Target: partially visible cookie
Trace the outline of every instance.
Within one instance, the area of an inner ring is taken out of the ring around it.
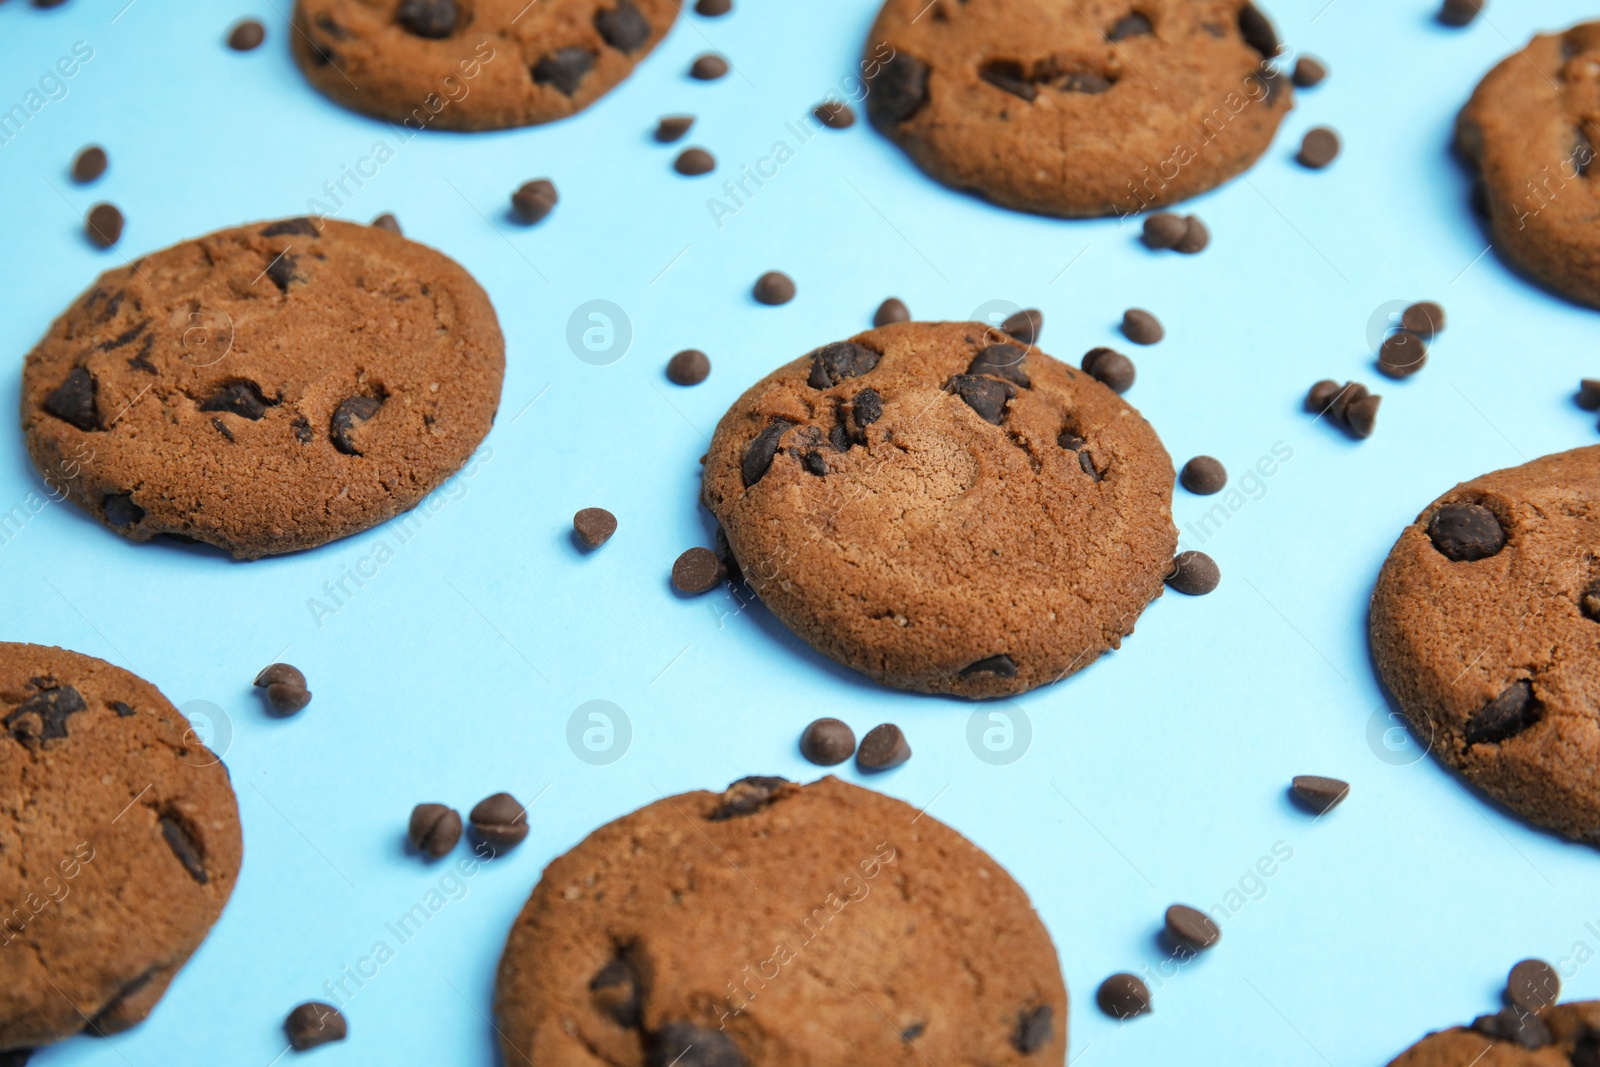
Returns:
[[[872,122],[935,179],[958,189],[976,192],[1003,206],[1064,217],[1126,215],[1174,203],[1215,187],[1249,167],[1266,150],[1293,100],[1289,76],[1266,62],[1280,51],[1275,31],[1260,10],[1245,0],[1148,0],[1132,7],[1124,0],[886,0],[868,37],[862,65],[871,86],[865,102]]]
[[[1537,825],[1595,845],[1600,840],[1600,656],[1600,445],[1548,456],[1462,483],[1433,502],[1403,531],[1379,574],[1371,605],[1370,634],[1376,666],[1420,743],[1490,796]]]
[[[734,403],[717,427],[705,464],[701,498],[722,526],[745,581],[779,619],[821,652],[892,687],[978,698],[1017,693],[1058,679],[1088,665],[1127,635],[1171,568],[1176,536],[1170,513],[1174,468],[1153,428],[1105,384],[979,323],[893,323],[815,350],[767,375]]]
[[[549,865],[511,930],[500,966],[494,1006],[505,1062],[599,1067],[824,1067],[916,1064],[1059,1067],[1066,1060],[1068,1003],[1054,946],[1023,890],[991,858],[949,827],[901,802],[829,777],[802,787],[776,777],[737,781],[723,793],[695,792],[662,799],[598,829]]]
[[[1460,1026],[1429,1034],[1391,1061],[1388,1067],[1587,1067],[1600,1062],[1600,1001],[1580,1001],[1528,1011],[1509,1006],[1496,1014],[1479,1017],[1470,1027]]]
[[[164,533],[215,544],[244,559],[308,548],[366,529],[412,507],[465,462],[488,432],[498,405],[504,364],[503,341],[489,298],[467,272],[442,254],[381,228],[299,218],[228,229],[176,245],[106,273],[55,322],[24,363],[21,410],[28,451],[52,492],[67,496],[115,532],[139,542]]]
[[[237,806],[225,766],[197,738],[189,723],[150,683],[101,660],[57,648],[0,642],[0,796],[7,798],[0,826],[0,1013],[0,1050],[31,1049],[81,1033],[117,1033],[143,1020],[215,922],[235,886],[242,852]]]
[[[669,31],[679,7],[670,0],[384,0],[296,0],[291,48],[299,67],[318,90],[348,108],[406,125],[410,129],[488,130],[544,123],[579,112],[623,80]]]
[[[1479,205],[1487,212],[1490,236],[1501,255],[1535,280],[1581,303],[1600,308],[1600,234],[1592,222],[1600,211],[1600,188],[1589,176],[1600,140],[1600,22],[1588,22],[1561,33],[1538,35],[1522,50],[1504,59],[1483,78],[1457,119],[1455,143],[1459,154],[1479,180]]]

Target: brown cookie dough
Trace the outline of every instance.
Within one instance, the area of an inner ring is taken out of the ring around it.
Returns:
[[[411,129],[487,130],[538,124],[569,116],[588,106],[621,81],[663,39],[678,13],[674,0],[376,0],[296,0],[291,48],[299,67],[318,90],[348,108],[404,124]]]
[[[1053,944],[1024,892],[997,863],[956,832],[900,801],[828,777],[803,787],[775,778],[746,778],[722,793],[694,792],[660,800],[602,827],[549,865],[511,931],[500,966],[495,1008],[505,1062],[580,1067],[838,1067],[843,1064],[1061,1066],[1067,1047],[1067,998]]]
[[[308,548],[364,530],[410,508],[465,462],[490,428],[499,400],[504,361],[502,338],[493,309],[478,283],[450,258],[381,228],[299,218],[223,230],[150,255],[102,275],[55,323],[24,363],[21,421],[30,455],[52,492],[64,494],[114,531],[140,542],[163,532],[217,545],[244,559]]]
[[[236,801],[225,766],[197,738],[186,719],[149,683],[104,661],[58,648],[0,642],[0,879],[0,1050],[30,1049],[81,1033],[117,1033],[143,1020],[219,916],[237,880],[242,848]]]
[[[1271,23],[1245,0],[1149,0],[1132,8],[1126,0],[886,0],[867,40],[862,66],[869,83],[866,107],[875,126],[904,149],[921,168],[946,185],[980,194],[1003,206],[1050,215],[1075,217],[1126,215],[1178,202],[1215,187],[1246,169],[1266,150],[1292,102],[1290,78],[1265,62],[1280,50]]]
[[[1583,304],[1600,308],[1600,238],[1593,221],[1600,212],[1600,189],[1588,176],[1600,137],[1600,22],[1589,22],[1560,33],[1536,36],[1523,50],[1501,61],[1482,81],[1457,119],[1455,143],[1459,154],[1479,180],[1479,205],[1487,212],[1490,237],[1503,257],[1535,280]]]
[[[1581,1001],[1547,1007],[1535,1012],[1509,1006],[1495,1015],[1479,1017],[1471,1027],[1459,1026],[1427,1035],[1388,1064],[1392,1067],[1589,1067],[1600,1061],[1600,1001]]]
[[[1372,598],[1370,632],[1375,664],[1420,743],[1491,797],[1538,825],[1592,844],[1600,844],[1600,685],[1600,559],[1600,445],[1545,457],[1462,483],[1431,504],[1400,536],[1383,567]]]
[[[899,323],[821,348],[776,370],[744,393],[719,422],[706,462],[701,499],[720,522],[746,582],[780,620],[821,652],[892,687],[977,698],[1013,694],[1051,682],[1086,666],[1132,631],[1141,610],[1161,592],[1177,540],[1170,513],[1174,468],[1155,431],[1116,393],[1091,377],[977,323]]]

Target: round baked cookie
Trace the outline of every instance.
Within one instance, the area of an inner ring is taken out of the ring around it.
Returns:
[[[1383,567],[1372,598],[1370,629],[1375,664],[1420,743],[1490,796],[1537,825],[1600,845],[1600,681],[1600,561],[1595,558],[1600,532],[1600,445],[1549,456],[1462,483],[1432,503],[1400,536]]]
[[[587,107],[624,79],[669,31],[679,8],[672,0],[370,0],[296,0],[291,47],[300,69],[319,91],[348,108],[406,125],[409,129],[487,130],[538,124],[569,116]]]
[[[499,969],[495,1008],[505,1062],[597,1067],[833,1067],[843,1064],[1062,1066],[1067,1046],[1067,997],[1053,944],[1023,890],[991,858],[958,833],[900,801],[827,777],[804,787],[769,776],[736,781],[725,793],[695,792],[662,799],[602,827],[550,864],[512,928]]]
[[[1535,280],[1583,304],[1600,307],[1600,235],[1592,222],[1600,210],[1600,189],[1587,178],[1600,136],[1600,22],[1589,22],[1560,33],[1536,36],[1523,50],[1504,59],[1485,76],[1458,117],[1455,141],[1458,153],[1479,181],[1478,204],[1486,211],[1491,239],[1503,257]]]
[[[0,643],[0,858],[0,1051],[30,1049],[83,1033],[117,1033],[145,1019],[219,916],[237,881],[242,846],[236,801],[225,766],[197,738],[189,723],[150,683],[99,659],[56,648]]]
[[[891,324],[824,347],[781,367],[748,389],[719,421],[705,464],[701,499],[720,523],[742,577],[775,615],[819,651],[892,687],[977,698],[1019,693],[1082,669],[1130,633],[1142,609],[1161,593],[1177,539],[1170,513],[1174,468],[1155,431],[1117,394],[1098,381],[979,323]]]
[[[1577,1067],[1589,1067],[1600,1062],[1600,1001],[1579,1001],[1528,1011],[1509,1006],[1494,1015],[1480,1016],[1473,1024],[1430,1033],[1389,1063],[1389,1067]]]
[[[923,170],[949,186],[975,192],[1003,206],[1055,216],[1082,217],[1125,215],[1174,203],[1215,187],[1249,167],[1268,147],[1293,98],[1288,76],[1267,62],[1280,48],[1272,23],[1245,0],[1146,0],[1135,7],[1126,0],[886,0],[867,39],[862,68],[870,84],[865,104],[873,125],[902,147]]]
[[[299,218],[228,229],[177,245],[103,274],[54,324],[23,365],[21,421],[30,455],[52,494],[71,499],[112,530],[139,542],[163,533],[215,544],[244,559],[308,548],[369,528],[413,506],[467,460],[490,428],[499,400],[504,364],[503,341],[491,302],[470,275],[442,254],[381,228]]]

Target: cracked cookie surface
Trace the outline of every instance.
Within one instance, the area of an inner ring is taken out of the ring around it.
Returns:
[[[679,7],[670,0],[360,0],[296,0],[291,47],[298,66],[319,91],[346,107],[406,125],[410,129],[488,130],[549,122],[581,111],[623,80],[669,31]]]
[[[242,848],[236,801],[225,766],[198,739],[190,724],[150,683],[101,660],[57,648],[0,642],[0,934],[0,1050],[29,1049],[83,1032],[116,1033],[144,1020],[217,919],[237,880]]]
[[[1086,666],[1129,634],[1144,607],[1161,593],[1177,540],[1170,513],[1174,468],[1154,429],[1116,393],[1089,376],[977,323],[900,323],[825,346],[773,372],[746,391],[720,420],[705,462],[701,498],[721,525],[744,580],[776,616],[817,650],[891,687],[977,698],[1009,695],[1051,682]]]
[[[1293,100],[1288,76],[1265,62],[1280,46],[1270,20],[1244,0],[1089,0],[1066,4],[1034,0],[886,0],[868,37],[862,67],[871,87],[865,101],[871,121],[930,175],[954,188],[976,192],[1005,207],[1065,217],[1124,215],[1174,203],[1215,187],[1246,169],[1265,152]]]
[[[550,864],[512,928],[499,969],[495,1008],[505,1061],[592,1067],[831,1067],[841,1064],[1061,1067],[1067,1046],[1067,996],[1053,944],[1024,892],[994,860],[953,830],[900,801],[828,777],[806,786],[759,776],[738,781],[722,794],[700,791],[662,799],[600,828]]]
[[[1600,845],[1600,700],[1600,459],[1600,445],[1548,456],[1464,482],[1434,501],[1400,536],[1383,567],[1372,598],[1370,630],[1374,661],[1420,744],[1490,796],[1538,826]]]
[[[488,296],[462,268],[442,254],[380,228],[300,218],[227,229],[154,253],[103,275],[56,322],[24,362],[21,421],[30,455],[52,494],[69,498],[110,529],[140,542],[164,533],[217,545],[244,559],[303,549],[358,532],[412,507],[467,460],[489,429],[498,405],[504,365],[503,340]]]

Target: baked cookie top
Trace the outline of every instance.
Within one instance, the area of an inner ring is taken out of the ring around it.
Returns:
[[[225,766],[197,738],[189,723],[150,683],[101,660],[57,648],[0,642],[0,902],[0,1050],[34,1048],[85,1031],[115,1033],[144,1019],[215,921],[236,884],[242,849],[236,801]]]
[[[291,46],[298,65],[318,90],[348,108],[405,124],[409,129],[487,130],[549,122],[579,112],[624,79],[669,31],[679,8],[671,0],[398,0],[296,0]]]
[[[1509,1007],[1494,1016],[1481,1017],[1471,1028],[1459,1026],[1427,1035],[1392,1061],[1390,1067],[1584,1067],[1600,1060],[1600,1001],[1579,1001],[1547,1007],[1531,1012]]]
[[[663,799],[602,827],[550,864],[513,927],[499,969],[495,1009],[506,1063],[647,1067],[835,1067],[842,1064],[1062,1065],[1067,1047],[1067,997],[1051,941],[1023,891],[1000,866],[961,835],[901,802],[829,777],[803,787],[775,778],[745,778],[722,793],[694,792]]]
[[[465,462],[490,428],[499,400],[504,363],[502,335],[487,296],[470,275],[446,256],[381,228],[299,218],[228,229],[163,250],[106,273],[61,316],[24,362],[21,421],[30,454],[52,493],[65,494],[114,531],[140,541],[164,532],[217,545],[244,559],[307,548],[366,529],[412,506]]]
[[[899,323],[824,346],[774,371],[745,392],[721,419],[705,461],[702,500],[720,523],[745,580],[779,619],[821,652],[891,687],[987,698],[1015,693],[1062,678],[1120,644],[1171,568],[1176,536],[1170,513],[1174,468],[1154,429],[1114,391],[1087,375],[977,323]]]
[[[1124,215],[1177,202],[1214,187],[1244,170],[1264,152],[1293,101],[1289,77],[1264,63],[1280,49],[1275,32],[1261,11],[1244,0],[1150,0],[1134,6],[1124,0],[886,0],[868,37],[863,65],[871,86],[865,102],[873,124],[902,147],[920,167],[942,182],[1016,209],[1069,217]]]
[[[1370,632],[1376,665],[1421,743],[1485,792],[1535,824],[1593,844],[1600,838],[1600,655],[1600,558],[1600,445],[1549,456],[1462,483],[1433,502],[1401,534],[1382,569],[1372,599]]]
[[[1525,48],[1501,61],[1485,76],[1456,120],[1456,149],[1481,182],[1479,204],[1487,211],[1491,236],[1503,255],[1537,280],[1587,305],[1600,306],[1600,234],[1593,222],[1600,213],[1600,188],[1587,178],[1600,142],[1600,22],[1589,22],[1560,33],[1536,36]]]

